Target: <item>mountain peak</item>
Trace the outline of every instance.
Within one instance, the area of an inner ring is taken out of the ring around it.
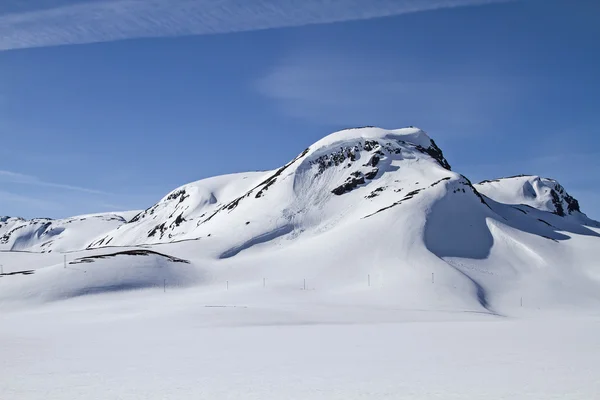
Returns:
[[[349,141],[360,140],[399,140],[405,142],[410,143],[424,147],[429,147],[431,140],[429,136],[421,129],[414,127],[410,127],[392,130],[385,129],[371,126],[363,127],[350,128],[338,131],[326,136],[309,147],[315,151],[322,147],[326,147]]]
[[[372,126],[350,128],[335,132],[319,140],[309,147],[309,153],[316,153],[325,152],[332,148],[339,147],[350,147],[358,142],[365,143],[373,143],[388,144],[391,142],[398,142],[413,146],[420,151],[428,154],[446,169],[451,170],[451,166],[444,157],[442,151],[424,130],[412,126],[404,128],[390,130]]]

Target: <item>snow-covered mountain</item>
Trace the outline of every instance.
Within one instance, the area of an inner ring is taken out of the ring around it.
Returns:
[[[177,188],[155,205],[91,244],[92,248],[109,245],[114,246],[161,243],[184,240],[228,237],[234,246],[224,256],[258,242],[269,241],[284,235],[298,236],[307,231],[325,231],[335,226],[365,218],[401,201],[406,201],[428,187],[444,180],[458,180],[466,182],[461,176],[452,172],[441,151],[423,131],[413,128],[390,131],[374,128],[339,131],[312,145],[283,167],[273,171],[236,174],[207,179]]]
[[[598,312],[600,304],[600,225],[581,212],[578,203],[556,181],[529,176],[499,179],[472,185],[468,178],[452,170],[441,150],[423,131],[413,128],[394,130],[363,128],[339,131],[315,143],[278,170],[221,176],[190,183],[174,190],[145,211],[76,217],[64,220],[0,218],[0,353],[8,361],[0,364],[0,391],[18,399],[23,392],[32,398],[81,397],[82,391],[98,393],[108,390],[137,398],[224,398],[235,388],[233,397],[296,398],[408,397],[437,398],[459,381],[461,399],[469,387],[473,398],[503,398],[520,392],[530,399],[577,393],[592,399],[597,387]],[[310,385],[280,386],[291,376],[305,376]],[[445,380],[429,379],[440,367]],[[330,371],[339,371],[343,379],[331,379]],[[198,371],[202,371],[203,385],[198,385]],[[365,376],[375,383],[365,387]],[[272,374],[283,365],[283,374]]]
[[[524,291],[541,305],[600,304],[600,274],[596,260],[600,259],[600,224],[581,213],[578,203],[556,181],[528,176],[501,179],[472,185],[468,178],[452,170],[441,150],[422,129],[412,128],[390,130],[368,127],[335,132],[312,145],[282,167],[273,171],[241,173],[201,180],[175,189],[153,206],[126,219],[121,215],[98,215],[58,221],[3,219],[0,228],[3,249],[38,251],[70,251],[86,249],[95,254],[116,247],[142,246],[192,261],[185,271],[195,269],[196,282],[208,284],[219,279],[252,282],[265,275],[285,286],[306,278],[331,282],[331,290],[354,290],[365,276],[386,290],[385,301],[393,304],[502,312],[512,307]],[[99,286],[77,278],[78,293],[91,289],[84,285]],[[117,273],[111,286],[104,275],[102,287],[122,287]],[[62,273],[55,264],[40,283]],[[139,287],[147,286],[147,273],[139,276]],[[237,271],[234,277],[222,278],[225,270]],[[432,286],[429,278],[435,276],[436,285]]]

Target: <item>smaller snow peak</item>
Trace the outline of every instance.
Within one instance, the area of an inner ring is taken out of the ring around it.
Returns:
[[[535,175],[517,175],[504,178],[483,181],[477,184],[478,189],[487,196],[498,202],[509,204],[525,204],[540,210],[550,212],[560,216],[566,216],[581,212],[579,202],[573,197],[567,193],[563,186],[553,179],[545,178]]]

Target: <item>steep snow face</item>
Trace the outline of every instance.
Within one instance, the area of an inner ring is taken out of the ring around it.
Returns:
[[[47,252],[58,251],[70,251],[83,249],[98,236],[116,228],[126,222],[126,217],[130,217],[131,213],[110,213],[85,215],[57,220],[42,218],[28,220],[4,217],[0,219],[0,250]]]
[[[581,211],[578,201],[567,193],[565,189],[555,180],[536,176],[523,175],[484,181],[475,186],[479,192],[496,201],[502,203],[514,205],[526,205],[542,211],[550,212],[560,216],[564,216],[576,218],[582,222],[586,222],[587,218]]]
[[[231,245],[224,249],[220,256],[227,258],[255,245],[290,235],[295,237],[308,230],[325,231],[337,225],[360,219],[408,200],[437,181],[444,179],[458,179],[459,175],[452,172],[441,151],[424,131],[414,128],[387,130],[376,128],[358,128],[337,132],[315,143],[287,164],[274,171],[231,175],[203,180],[177,189],[153,206],[114,231],[92,243],[90,247],[134,245],[160,243],[203,238],[212,241],[226,239]]]

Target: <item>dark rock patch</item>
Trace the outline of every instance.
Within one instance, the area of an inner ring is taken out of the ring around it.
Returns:
[[[379,163],[380,159],[379,155],[375,154],[369,159],[369,161],[365,164],[362,166],[369,166],[376,167]]]
[[[557,193],[553,188],[550,192],[552,198],[552,202],[555,207],[554,215],[555,214],[561,216],[565,216],[564,209],[561,201]]]
[[[369,195],[365,196],[365,198],[369,199],[373,198],[377,196],[387,188],[385,187],[380,187],[372,191]]]
[[[7,276],[26,275],[31,275],[35,273],[35,271],[33,270],[26,270],[22,271],[17,271],[6,273],[4,273],[0,274],[0,277]]]
[[[166,231],[165,223],[163,223],[156,226],[150,231],[148,233],[148,237],[154,237],[158,231],[159,233],[160,231],[160,237],[162,237],[164,233],[165,229]]]
[[[429,155],[434,159],[444,168],[448,170],[452,170],[450,165],[445,158],[442,151],[432,139],[431,141],[431,145],[427,148],[420,146],[416,146],[417,150],[418,150]]]
[[[538,222],[539,221],[545,224],[550,227],[554,228],[553,225],[552,225],[546,221],[542,219],[538,218]]]
[[[444,178],[443,178],[431,184],[430,187],[433,187],[440,183],[444,181],[452,179],[450,177],[446,177]]]
[[[345,183],[333,189],[332,192],[333,193],[337,195],[341,195],[345,193],[349,192],[356,188],[358,186],[365,183],[365,181],[364,177],[360,176],[358,177],[351,177],[347,179]]]
[[[378,168],[374,168],[374,169],[366,173],[365,173],[364,177],[367,179],[371,180],[375,178],[379,170]]]
[[[129,250],[108,254],[94,255],[80,258],[70,262],[68,264],[90,263],[97,259],[104,259],[117,256],[124,255],[141,256],[156,255],[164,257],[172,262],[185,263],[189,264],[190,262],[186,260],[172,256],[161,253],[155,251],[142,249],[137,249],[135,250]]]
[[[464,185],[468,186],[472,191],[479,199],[481,203],[487,206],[491,211],[491,208],[487,203],[484,198],[474,187],[469,179],[463,175],[460,176],[464,179],[464,182],[460,182]]]

